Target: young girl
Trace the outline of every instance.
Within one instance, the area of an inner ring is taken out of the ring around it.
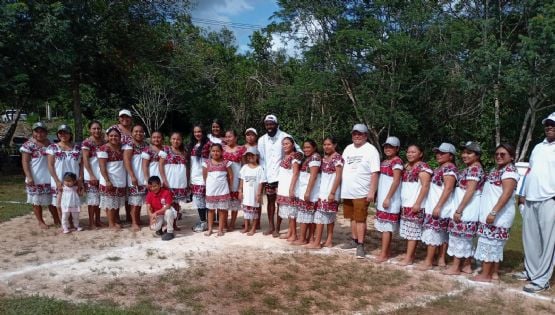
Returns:
[[[423,151],[418,145],[412,145],[407,148],[407,158],[408,162],[405,167],[405,171],[402,178],[401,199],[402,212],[401,217],[400,232],[400,236],[407,240],[407,248],[405,257],[399,264],[403,266],[412,264],[414,259],[417,243],[421,239],[423,218],[424,218],[424,209],[423,207],[426,203],[426,198],[429,190],[432,171],[428,165],[422,161],[423,157]]]
[[[382,246],[380,254],[375,261],[379,263],[388,260],[391,254],[390,249],[392,235],[398,228],[400,216],[401,202],[401,191],[400,187],[401,179],[404,167],[403,162],[398,155],[400,147],[400,140],[396,137],[388,137],[383,145],[384,151],[386,158],[381,164],[378,187],[376,207],[375,228],[382,233]]]
[[[517,170],[513,163],[515,156],[515,150],[513,146],[508,144],[500,144],[495,151],[495,160],[497,167],[491,170],[489,174],[481,196],[479,221],[480,221],[477,233],[479,236],[474,257],[478,260],[482,261],[482,272],[473,280],[487,282],[498,279],[499,262],[503,260],[503,250],[509,236],[509,231],[515,218],[515,191],[519,178]]]
[[[266,181],[264,171],[261,166],[258,165],[258,150],[254,147],[249,147],[244,154],[245,159],[247,164],[241,168],[239,178],[240,178],[238,198],[242,201],[242,206],[244,213],[244,228],[241,233],[247,233],[248,237],[254,235],[256,228],[256,221],[259,217],[259,211],[262,201],[262,190]]]
[[[283,219],[289,219],[288,232],[283,238],[286,238],[288,242],[293,242],[297,240],[296,229],[296,217],[297,213],[296,202],[296,197],[295,193],[302,155],[296,151],[294,140],[290,137],[285,137],[282,141],[282,146],[285,157],[282,160],[279,167],[277,196],[276,200],[279,207],[279,216]]]
[[[160,179],[160,173],[159,162],[160,158],[159,153],[164,150],[163,141],[163,134],[159,131],[155,131],[151,134],[150,141],[150,146],[146,147],[141,154],[142,162],[142,168],[145,180],[153,176],[158,176]],[[147,185],[147,183],[144,184]]]
[[[323,143],[324,156],[320,170],[321,172],[320,188],[318,194],[318,200],[316,206],[316,211],[314,217],[314,222],[316,225],[315,237],[313,241],[307,248],[318,249],[322,247],[321,243],[324,225],[327,225],[327,239],[323,246],[328,247],[332,247],[333,231],[340,199],[340,187],[344,162],[340,154],[336,152],[337,143],[335,139],[328,136]]]
[[[125,205],[126,181],[126,174],[123,162],[123,152],[121,149],[121,135],[119,130],[114,127],[107,130],[108,141],[106,145],[101,146],[97,152],[101,176],[99,181],[100,199],[100,208],[105,209],[109,224],[109,228],[117,230],[121,228],[121,225],[117,223],[117,217],[119,208]]]
[[[146,179],[143,173],[142,166],[142,160],[141,155],[148,145],[144,140],[144,128],[140,125],[135,125],[132,130],[132,139],[131,143],[122,145],[122,149],[124,153],[124,165],[128,175],[127,179],[128,191],[128,203],[131,208],[132,231],[140,231],[140,212],[146,196],[146,187],[145,183]]]
[[[224,159],[231,162],[231,166],[233,173],[233,178],[231,190],[231,198],[229,208],[231,212],[231,219],[229,225],[226,224],[228,231],[233,231],[234,229],[238,211],[241,206],[241,202],[238,197],[239,179],[239,175],[241,168],[241,163],[243,155],[246,149],[244,146],[237,145],[237,133],[233,130],[228,130],[225,135],[225,142],[223,156]]]
[[[178,219],[180,216],[180,202],[186,202],[188,195],[188,168],[187,170],[188,155],[184,147],[181,133],[177,132],[172,132],[170,139],[170,146],[159,152],[160,160],[160,170],[161,178],[164,184],[171,191],[173,198],[173,208],[178,212]],[[180,230],[174,223],[174,230],[178,231]]]
[[[100,220],[100,210],[99,206],[100,200],[99,186],[100,170],[98,163],[98,159],[96,154],[100,146],[105,144],[104,136],[101,125],[99,121],[94,120],[88,124],[90,137],[84,140],[81,145],[84,170],[84,183],[85,191],[87,196],[86,199],[88,207],[89,225],[89,229],[102,227],[102,224]]]
[[[70,172],[66,172],[63,176],[63,185],[62,189],[59,193],[57,200],[57,206],[61,209],[62,213],[62,223],[63,233],[66,234],[70,233],[70,228],[69,219],[71,215],[72,221],[74,227],[78,232],[83,230],[79,225],[79,221],[80,203],[81,205],[80,197],[78,192],[77,179],[77,174]]]
[[[481,153],[481,149],[478,143],[470,141],[463,146],[463,151],[461,155],[463,161],[467,167],[459,174],[458,184],[455,190],[456,207],[448,227],[449,237],[447,254],[454,257],[452,266],[443,273],[450,275],[457,275],[463,272],[468,274],[472,274],[471,262],[471,258],[473,254],[473,239],[476,233],[479,214],[481,192],[485,177],[480,159]]]
[[[203,175],[206,185],[206,205],[209,210],[208,217],[208,231],[204,234],[209,237],[212,233],[212,227],[214,222],[215,212],[218,211],[219,221],[218,236],[224,236],[224,226],[227,219],[227,213],[231,197],[230,194],[230,187],[232,186],[233,174],[231,167],[231,162],[223,160],[223,149],[221,144],[212,144],[210,152],[211,158],[203,163]]]
[[[300,238],[291,244],[295,245],[305,245],[313,242],[315,225],[314,224],[314,217],[315,207],[318,197],[320,182],[320,172],[321,158],[317,151],[317,143],[313,140],[306,140],[303,144],[304,159],[300,167],[299,172],[298,186],[296,190],[297,206],[298,210],[297,217],[297,222],[301,224],[300,233]]]
[[[436,250],[439,246],[439,252],[437,264],[440,268],[446,266],[446,255],[448,238],[447,229],[451,213],[454,209],[453,198],[453,193],[456,183],[458,171],[454,163],[454,159],[456,151],[454,145],[447,143],[442,143],[438,148],[434,148],[435,158],[439,165],[434,171],[425,209],[424,228],[421,241],[427,245],[427,255],[425,261],[420,265],[418,269],[423,270],[428,270],[432,268]]]
[[[189,187],[193,197],[193,201],[197,209],[200,220],[193,227],[193,232],[204,232],[207,228],[206,218],[207,212],[205,200],[205,181],[203,177],[202,164],[209,158],[211,142],[208,139],[200,125],[195,125],[192,132],[189,144],[188,151],[190,154],[190,182]]]
[[[48,225],[44,222],[43,215],[43,206],[47,206],[54,220],[54,224],[59,225],[60,221],[56,208],[52,203],[51,184],[51,178],[48,170],[47,151],[47,147],[51,144],[47,137],[47,129],[45,124],[41,122],[37,122],[33,126],[32,138],[23,144],[20,150],[22,157],[22,165],[25,176],[25,184],[27,195],[27,203],[31,204],[36,218],[41,229],[47,229]]]

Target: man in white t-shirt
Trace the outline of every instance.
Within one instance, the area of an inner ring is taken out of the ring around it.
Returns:
[[[531,281],[523,288],[525,292],[536,293],[549,289],[549,282],[553,273],[555,258],[555,111],[542,121],[546,138],[534,147],[530,157],[530,168],[525,180],[524,186],[525,208],[523,212],[523,245],[525,257],[525,271],[516,275],[517,278]]]
[[[274,237],[279,237],[279,232],[281,223],[281,219],[278,214],[275,226],[274,224],[274,214],[276,214],[276,203],[279,167],[284,155],[282,147],[282,140],[287,137],[291,137],[288,133],[284,132],[279,129],[278,121],[276,116],[270,114],[265,117],[264,124],[267,133],[262,136],[258,139],[258,150],[260,154],[260,164],[264,170],[267,182],[265,188],[267,199],[267,208],[269,225],[269,229],[262,234],[267,235],[271,235]]]
[[[368,128],[363,124],[355,124],[351,132],[353,143],[347,146],[344,151],[342,156],[345,162],[343,170],[341,192],[341,197],[343,200],[343,205],[344,217],[351,220],[351,226],[352,240],[341,247],[344,249],[349,249],[356,248],[356,258],[365,258],[364,243],[364,239],[366,231],[366,222],[368,214],[368,207],[370,203],[374,202],[377,188],[380,168],[380,158],[379,153],[375,147],[367,142],[368,136]]]

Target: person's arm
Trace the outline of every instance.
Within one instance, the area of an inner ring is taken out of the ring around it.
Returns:
[[[29,185],[34,185],[34,182],[31,169],[30,164],[32,158],[30,153],[24,152],[22,152],[22,167],[26,178],[25,179],[25,183]]]
[[[51,176],[54,180],[56,184],[56,190],[58,191],[62,188],[62,184],[56,173],[55,166],[55,157],[53,154],[49,154],[48,157],[48,169]]]
[[[292,177],[289,189],[289,195],[291,198],[295,198],[295,190],[299,175],[300,168],[300,164],[296,162],[293,161],[292,164],[292,171],[293,169]]]
[[[377,189],[379,177],[379,172],[373,172],[372,174],[371,172],[370,188],[367,196],[366,199],[367,202],[372,203],[375,201],[375,197]]]
[[[231,167],[231,162],[228,162],[227,165],[226,170],[227,168],[227,180],[230,192],[233,186],[233,171]]]
[[[111,183],[109,175],[107,171],[107,158],[104,158],[98,157],[99,167],[101,175],[104,178],[106,185],[107,188],[110,189],[112,188],[112,183]]]
[[[308,168],[310,169],[310,175],[306,190],[305,192],[304,199],[306,202],[310,202],[310,197],[318,175],[320,167],[318,166],[312,166]]]
[[[161,197],[165,199],[165,203],[162,207],[162,208],[156,211],[155,214],[158,215],[164,215],[166,210],[167,210],[171,208],[173,203],[173,199],[171,193],[169,193],[169,190],[162,194],[164,195]]]
[[[150,162],[150,157],[147,152],[142,152],[141,155],[141,160],[142,158],[141,165],[141,166],[144,176],[145,183],[142,184],[146,185],[148,180],[150,177],[150,167],[149,167],[151,160]]]
[[[421,187],[419,194],[412,208],[413,213],[418,213],[421,209],[422,202],[427,195],[429,191],[430,188],[431,174],[425,171],[421,171],[418,176],[420,181]]]
[[[239,201],[241,201],[242,203],[243,197],[243,180],[241,177],[239,181],[238,192],[238,197]]]
[[[257,148],[259,152],[259,157],[260,165],[263,169],[267,168],[265,166],[265,149],[264,136],[263,136],[258,139],[258,143]]]
[[[134,188],[138,186],[138,182],[136,177],[132,166],[133,148],[125,148],[123,152],[123,156],[124,166],[131,179],[131,184]]]
[[[169,187],[168,184],[168,182],[165,170],[166,160],[166,158],[164,157],[160,157],[159,162],[159,169],[160,175],[162,182],[162,186],[165,187]]]
[[[456,182],[456,180],[455,176],[451,175],[444,175],[443,178],[444,183],[444,187],[439,199],[437,203],[432,212],[432,216],[437,219],[440,215],[441,208],[443,207],[454,190]]]
[[[500,214],[504,208],[507,203],[511,198],[515,189],[516,189],[517,181],[512,178],[507,178],[502,180],[502,193],[496,204],[492,208],[486,219],[486,223],[493,224],[496,216]]]
[[[207,164],[203,162],[202,169],[202,174],[205,185],[206,185],[207,175],[208,175]]]
[[[82,150],[83,166],[85,170],[89,173],[89,181],[92,185],[96,186],[98,184],[98,180],[95,176],[90,163],[90,157],[91,159],[90,153],[90,149],[88,148],[83,148]]]
[[[391,199],[398,189],[400,185],[402,176],[402,170],[400,169],[393,169],[393,180],[386,196],[383,201],[382,205],[384,209],[388,209],[391,205]]]
[[[79,161],[79,165],[78,184],[78,194],[81,196],[83,196],[85,192],[84,183],[84,176],[83,157],[80,151]]]
[[[333,184],[328,197],[328,202],[333,202],[335,199],[335,195],[341,184],[342,178],[342,174],[343,168],[342,163],[341,165],[337,165],[335,166],[336,170],[336,176]]]
[[[63,197],[63,189],[61,189],[58,193],[56,199],[56,205],[58,209],[61,209],[61,201]]]
[[[475,191],[477,190],[478,186],[478,181],[476,180],[468,180],[467,183],[467,187],[464,195],[457,208],[453,217],[454,221],[458,223],[459,223],[462,216],[464,210],[472,198]]]

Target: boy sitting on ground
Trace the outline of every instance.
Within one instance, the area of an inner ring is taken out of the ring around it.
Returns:
[[[174,238],[174,232],[173,234],[174,227],[173,223],[177,217],[177,211],[171,206],[173,201],[171,193],[168,189],[161,187],[161,179],[157,176],[151,176],[148,180],[148,186],[149,192],[147,193],[146,200],[147,212],[150,218],[151,229],[156,231],[154,236],[162,236],[162,240],[167,241]],[[163,232],[164,222],[167,228],[166,234]]]

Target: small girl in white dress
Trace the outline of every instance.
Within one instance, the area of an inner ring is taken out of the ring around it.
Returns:
[[[266,181],[264,171],[258,163],[258,151],[256,147],[249,147],[245,153],[243,154],[247,163],[241,168],[239,176],[240,180],[238,193],[238,197],[241,201],[244,214],[244,228],[241,233],[247,233],[248,237],[254,235],[256,230],[256,221],[259,217],[259,212],[262,202],[262,192],[264,184]]]
[[[208,215],[208,229],[205,233],[206,236],[210,236],[212,232],[212,228],[214,221],[216,209],[218,211],[219,221],[218,232],[218,236],[224,236],[224,226],[227,219],[227,214],[229,207],[229,203],[231,199],[230,190],[232,183],[233,175],[230,162],[223,159],[223,149],[221,144],[212,144],[210,150],[211,158],[203,163],[203,175],[206,185],[206,206],[209,210]]]
[[[69,220],[70,216],[72,217],[73,225],[78,232],[83,230],[79,225],[79,215],[81,202],[80,197],[78,192],[77,179],[77,174],[70,172],[66,172],[63,176],[63,186],[61,192],[61,197],[57,199],[58,205],[62,212],[62,223],[63,233],[66,234],[70,233],[70,227]]]

